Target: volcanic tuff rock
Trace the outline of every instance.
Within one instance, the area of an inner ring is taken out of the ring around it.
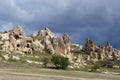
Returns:
[[[105,46],[97,46],[95,42],[93,40],[87,39],[85,45],[72,44],[69,35],[66,33],[62,34],[64,35],[58,36],[57,36],[48,28],[47,27],[42,30],[39,31],[37,35],[35,35],[27,36],[25,32],[24,31],[21,26],[18,25],[11,30],[7,32],[1,33],[0,34],[0,50],[4,51],[8,53],[17,53],[25,55],[26,54],[35,54],[37,52],[42,53],[46,52],[47,53],[53,54],[57,54],[61,55],[65,57],[68,57],[70,61],[75,61],[76,63],[74,64],[83,64],[87,61],[91,61],[89,60],[95,61],[107,59],[118,60],[120,60],[120,50],[113,48],[112,47],[108,41]]]
[[[112,48],[112,47],[108,41],[105,46],[97,46],[95,42],[89,39],[88,40],[87,38],[86,43],[83,49],[84,50],[86,54],[91,55],[87,57],[90,57],[87,59],[92,60],[90,59],[95,60],[97,61],[101,59],[101,60],[106,59],[114,59],[112,60],[116,59],[119,60],[120,58],[120,53],[119,52],[120,50],[119,50]]]
[[[70,46],[71,44],[70,39],[68,35],[66,33],[61,36],[57,36],[51,31],[47,28],[44,29],[38,32],[37,36],[36,37],[40,40],[42,45],[43,45],[45,50],[49,51],[49,53],[55,54],[59,54],[63,56],[69,56],[71,54],[70,50]]]
[[[45,29],[39,31],[37,35],[38,36],[31,35],[33,36],[27,36],[21,26],[17,25],[17,26],[13,28],[13,29],[6,33],[1,33],[0,35],[1,39],[0,42],[1,40],[1,45],[2,51],[9,52],[19,53],[24,54],[32,53],[33,51],[37,51],[42,52],[47,51],[48,53],[55,54],[59,54],[63,56],[69,57],[69,54],[71,54],[70,50],[70,46],[71,44],[70,39],[68,35],[66,33],[61,36],[60,37],[55,35],[52,31],[47,28],[43,28]]]
[[[27,37],[21,26],[17,25],[17,26],[13,28],[13,29],[8,32],[8,35],[5,35],[9,38],[2,40],[4,42],[1,47],[2,47],[2,50],[6,52],[11,52],[20,53],[24,53],[28,52],[31,47],[30,47],[32,42],[32,38],[31,37]],[[1,36],[5,34],[4,33],[2,34],[1,35]],[[4,38],[3,36],[2,38]]]

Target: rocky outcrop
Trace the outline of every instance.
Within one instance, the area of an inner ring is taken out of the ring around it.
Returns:
[[[53,54],[58,54],[64,56],[68,56],[68,54],[71,54],[70,49],[71,41],[70,43],[70,38],[66,33],[61,36],[57,36],[51,31],[47,28],[44,29],[38,32],[37,39],[39,39],[39,42],[40,40],[43,46],[44,46],[44,50],[46,50]]]
[[[89,57],[88,56],[87,60],[98,61],[98,60],[111,59],[116,60],[120,59],[119,52],[119,50],[112,48],[112,47],[108,41],[107,42],[105,46],[100,46],[98,47],[95,43],[95,42],[89,39],[88,40],[87,38],[86,43],[83,49],[85,52]]]
[[[35,37],[35,35],[27,36],[25,32],[24,31],[21,26],[17,25],[17,26],[13,28],[13,29],[6,33],[0,34],[1,40],[0,39],[1,43],[2,51],[9,52],[7,53],[15,52],[13,53],[28,54],[33,54],[35,52],[45,52],[53,54],[58,54],[66,57],[71,58],[72,54],[71,53],[71,43],[70,38],[67,33],[62,34],[64,35],[58,36],[57,36],[48,28],[47,27],[42,30],[41,29]]]
[[[106,55],[105,54],[105,47],[100,47],[99,50],[98,54],[99,52],[98,56],[99,54],[99,59],[103,60],[104,59]]]
[[[96,47],[96,46],[95,42],[89,39],[87,39],[86,42],[84,49],[84,51],[88,54],[92,56],[94,54]]]
[[[3,45],[2,46],[2,50],[6,52],[11,52],[24,54],[28,53],[32,48],[33,50],[33,44],[34,46],[33,39],[30,37],[26,36],[25,32],[24,31],[21,26],[18,25],[15,27],[7,33],[5,34],[8,34],[5,40],[4,37],[2,37],[3,41],[2,39]],[[4,36],[4,33],[3,34]]]
[[[59,54],[66,55],[72,53],[70,52],[70,44],[71,44],[69,36],[66,33],[64,34],[61,37],[56,38],[56,40],[55,39],[53,39],[53,45],[55,49],[55,52],[59,53]],[[57,45],[56,44],[57,44]],[[56,46],[56,47],[55,47]]]
[[[45,27],[44,29],[39,31],[37,35],[37,37],[40,37],[38,38],[43,39],[47,37],[49,39],[54,38],[52,37],[57,37],[49,28]]]
[[[68,57],[71,62],[74,61],[76,62],[74,63],[81,64],[79,65],[86,63],[84,62],[89,61],[91,60],[95,62],[95,61],[107,59],[118,60],[120,60],[120,50],[113,48],[112,47],[108,41],[105,46],[97,46],[95,42],[93,40],[87,39],[85,45],[81,46],[77,44],[72,44],[69,35],[66,33],[62,34],[64,35],[58,36],[57,36],[48,28],[47,27],[42,30],[39,31],[37,35],[35,35],[27,36],[25,32],[24,31],[21,26],[17,25],[17,26],[13,28],[13,29],[9,31],[4,33],[0,33],[0,49],[8,53],[19,53],[24,55],[27,54],[35,54],[37,52],[42,53],[47,52],[45,53],[56,54],[61,55],[65,57]],[[7,59],[6,55],[5,58]]]

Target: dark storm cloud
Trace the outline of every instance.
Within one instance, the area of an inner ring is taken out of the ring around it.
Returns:
[[[27,33],[34,33],[45,26],[49,27],[50,29],[58,34],[60,34],[66,32],[70,35],[73,42],[82,44],[84,43],[86,38],[89,37],[96,41],[97,43],[101,44],[105,43],[105,41],[109,40],[113,45],[115,47],[120,47],[118,44],[120,44],[120,37],[119,39],[120,32],[119,34],[120,26],[120,10],[119,6],[120,0],[23,0],[3,0],[5,1],[0,0],[0,22],[1,28],[0,26],[1,31],[7,30],[18,24],[22,25]]]

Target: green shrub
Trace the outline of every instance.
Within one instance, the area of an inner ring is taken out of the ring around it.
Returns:
[[[52,54],[52,50],[48,48],[46,48],[44,49],[45,53]]]
[[[119,70],[120,68],[120,60],[117,60],[113,63],[118,66],[119,66]]]
[[[98,64],[102,67],[111,68],[113,68],[114,62],[110,60],[104,60],[102,61],[98,61],[97,64]]]
[[[42,60],[44,67],[47,67],[48,62],[49,64],[49,59],[46,57],[45,56]]]
[[[92,66],[91,69],[92,72],[96,72],[98,68],[99,70],[100,66],[96,64]]]
[[[16,62],[14,63],[18,62],[18,61],[14,59],[10,59],[7,61],[12,62]]]
[[[67,69],[68,65],[69,65],[69,61],[68,58],[62,57],[64,56],[55,55],[53,56],[52,57],[51,62],[54,64],[57,69]]]

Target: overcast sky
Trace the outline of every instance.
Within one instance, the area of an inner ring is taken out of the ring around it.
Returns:
[[[28,34],[35,33],[45,27],[47,27],[51,29],[54,32],[58,34],[63,34],[61,33],[67,32],[70,36],[72,40],[73,43],[85,44],[85,39],[89,37],[90,38],[96,41],[98,45],[105,44],[107,40],[108,41],[114,46],[112,47],[120,48],[120,0],[0,0],[0,31],[3,31],[8,30],[12,28],[16,25],[18,24],[22,26],[26,32]]]

